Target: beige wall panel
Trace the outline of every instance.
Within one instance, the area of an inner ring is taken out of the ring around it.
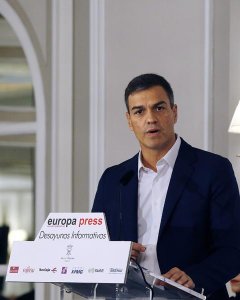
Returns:
[[[138,151],[138,146],[128,129],[124,114],[126,110],[124,106],[124,90],[127,84],[134,76],[147,72],[155,72],[164,76],[170,81],[175,92],[175,98],[179,111],[179,118],[176,131],[189,142],[198,147],[203,147],[204,134],[203,130],[204,110],[203,104],[204,90],[204,1],[179,0],[166,1],[152,0],[148,1],[142,0],[123,1],[107,0],[106,7],[106,83],[105,154],[105,165],[108,166],[125,159],[134,154]]]
[[[231,5],[230,34],[230,58],[229,90],[229,124],[235,109],[240,98],[240,37],[239,33],[240,27],[240,1],[236,0],[231,0]],[[236,156],[240,154],[240,134],[235,134],[229,133],[229,157],[233,164],[234,168],[239,184],[240,184],[240,157]]]

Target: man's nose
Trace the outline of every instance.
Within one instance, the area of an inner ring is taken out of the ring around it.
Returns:
[[[148,111],[147,112],[146,120],[148,124],[156,123],[157,121],[157,119],[153,111],[150,110]]]

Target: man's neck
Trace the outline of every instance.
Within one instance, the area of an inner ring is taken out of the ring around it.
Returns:
[[[142,164],[146,167],[151,169],[156,172],[157,172],[157,162],[165,156],[175,143],[177,136],[175,136],[175,139],[169,146],[162,150],[158,149],[141,149],[141,156]]]
[[[153,171],[157,172],[157,166],[156,168],[157,162],[168,152],[162,153],[160,153],[156,151],[151,150],[153,151],[142,151],[141,156],[142,164],[146,167],[153,170]]]

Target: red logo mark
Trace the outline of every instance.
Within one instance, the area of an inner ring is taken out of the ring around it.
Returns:
[[[19,269],[19,267],[17,266],[11,266],[10,269],[10,273],[18,273]]]
[[[57,268],[56,267],[51,270],[54,274],[55,273],[57,272]]]

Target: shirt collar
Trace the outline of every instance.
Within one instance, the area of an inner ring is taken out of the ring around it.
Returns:
[[[173,169],[175,163],[179,150],[181,144],[181,140],[179,136],[177,134],[177,138],[174,144],[171,148],[165,155],[165,156],[160,159],[157,163],[157,165],[161,164],[163,161],[165,162]],[[140,177],[140,172],[145,169],[145,170],[149,169],[145,167],[144,166],[141,159],[141,150],[139,151],[138,160],[138,180]]]

